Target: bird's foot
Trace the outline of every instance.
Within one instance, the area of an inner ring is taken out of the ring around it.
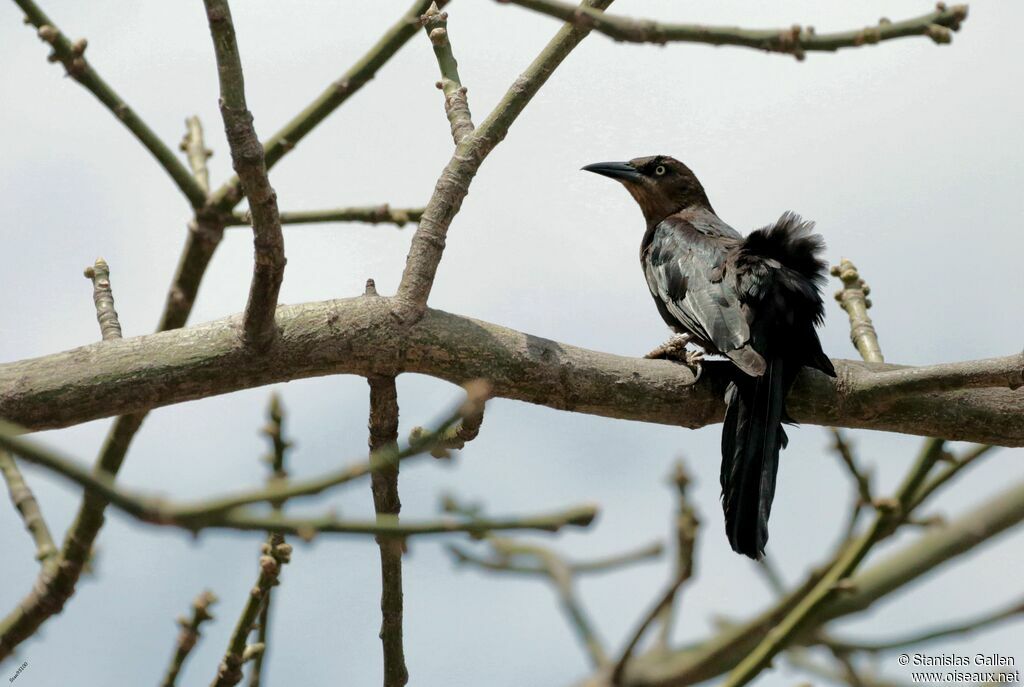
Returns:
[[[692,369],[695,377],[694,384],[700,379],[703,369],[702,363],[704,359],[704,353],[701,351],[687,350],[686,346],[694,339],[690,334],[677,334],[661,345],[644,356],[649,359],[663,359],[683,363]]]
[[[649,352],[644,357],[650,359],[660,359],[673,360],[679,362],[687,362],[687,356],[691,353],[686,350],[687,344],[694,338],[688,334],[676,334],[663,344]]]

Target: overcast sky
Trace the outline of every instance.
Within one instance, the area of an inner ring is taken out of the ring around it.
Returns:
[[[1018,3],[980,3],[951,47],[916,38],[797,61],[738,48],[625,46],[594,34],[569,57],[485,163],[451,229],[431,305],[594,350],[640,356],[667,336],[636,263],[643,222],[633,201],[615,183],[577,171],[590,162],[666,153],[691,165],[723,219],[746,232],[792,209],[817,222],[832,262],[851,257],[870,284],[882,349],[892,363],[927,364],[1010,354],[1022,349],[1021,213],[1024,63],[1018,50],[1024,7]],[[64,351],[99,338],[84,268],[100,254],[108,260],[125,337],[154,329],[184,240],[189,206],[149,155],[95,99],[52,63],[13,3],[0,4],[0,198],[5,292],[0,361]],[[420,463],[402,471],[403,515],[432,517],[442,491],[483,502],[493,514],[529,513],[584,502],[601,503],[603,514],[591,531],[567,533],[548,542],[578,557],[611,553],[667,535],[674,500],[663,479],[679,455],[695,475],[694,499],[703,517],[696,582],[685,590],[678,641],[705,637],[715,618],[745,618],[767,605],[772,597],[750,562],[728,551],[718,501],[718,426],[696,431],[583,416],[498,399],[490,405],[480,437],[451,465]],[[172,621],[207,586],[222,597],[180,684],[207,684],[255,576],[259,536],[205,534],[198,539],[145,527],[113,513],[99,539],[98,574],[82,581],[65,610],[3,665],[5,678],[27,660],[17,685],[156,684],[177,633]],[[586,660],[544,583],[455,569],[439,540],[413,540],[405,565],[406,652],[413,685],[565,685],[588,673]],[[284,211],[389,202],[398,207],[424,204],[452,148],[429,41],[419,34],[363,89],[274,169],[271,178]],[[201,3],[49,0],[44,8],[66,34],[88,37],[90,62],[167,143],[177,145],[186,115],[198,114],[206,127],[214,184],[231,171],[217,108],[216,68]],[[277,594],[268,672],[270,684],[379,684],[379,560],[371,539],[324,539],[298,547]],[[408,0],[293,3],[236,2],[233,10],[257,132],[267,138],[348,68],[408,6]],[[188,498],[262,483],[264,443],[257,433],[271,389],[263,388],[157,410],[149,416],[118,479],[128,486]],[[824,556],[842,527],[852,488],[820,427],[792,429],[780,472],[768,553],[790,581]],[[326,224],[286,230],[288,266],[280,300],[295,303],[356,295],[370,276],[383,294],[396,288],[413,228]],[[881,637],[984,611],[1019,595],[1024,537],[1014,531],[848,624],[850,632]],[[559,26],[551,19],[485,0],[455,0],[448,25],[476,120],[481,120]],[[367,388],[362,378],[331,377],[282,385],[294,475],[312,475],[358,457],[365,451]],[[930,2],[717,3],[619,0],[614,11],[671,20],[766,26],[813,25],[821,32],[923,14]],[[614,652],[669,575],[663,561],[583,582],[581,595]],[[251,237],[237,228],[228,233],[208,271],[190,322],[213,320],[243,309],[251,271]],[[954,516],[1024,476],[1024,451],[996,453],[939,498],[933,511]],[[13,508],[1,508],[0,613],[27,593],[36,573],[32,544]],[[455,386],[408,374],[398,380],[403,431],[428,423],[460,396]],[[919,439],[858,431],[856,444],[886,492],[907,469]],[[78,508],[79,490],[27,466],[24,471],[57,538]],[[1020,624],[934,646],[935,652],[1020,654]],[[104,420],[36,437],[91,464],[110,421]],[[360,483],[302,506],[362,517],[373,512],[369,485]],[[823,344],[832,357],[856,357],[831,284]],[[759,684],[791,685],[797,676],[779,669]],[[882,660],[890,676],[910,678],[891,658]]]

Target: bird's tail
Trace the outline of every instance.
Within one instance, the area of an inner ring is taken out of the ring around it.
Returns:
[[[721,486],[727,536],[734,551],[757,560],[762,559],[768,538],[767,525],[774,496],[780,450],[786,446],[787,438],[781,422],[786,417],[785,406],[786,385],[783,358],[774,357],[767,360],[766,370],[762,376],[754,378],[741,374],[727,387],[726,398],[727,407],[722,436]]]

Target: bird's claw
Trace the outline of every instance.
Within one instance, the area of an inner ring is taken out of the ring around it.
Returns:
[[[692,340],[692,336],[685,334],[677,334],[661,345],[649,352],[644,357],[650,359],[662,359],[680,361],[685,362],[689,353],[686,349],[687,344]]]

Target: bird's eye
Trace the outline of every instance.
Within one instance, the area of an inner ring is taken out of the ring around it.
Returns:
[[[659,165],[654,170],[656,175],[661,176],[665,174],[666,170],[665,166]]]

